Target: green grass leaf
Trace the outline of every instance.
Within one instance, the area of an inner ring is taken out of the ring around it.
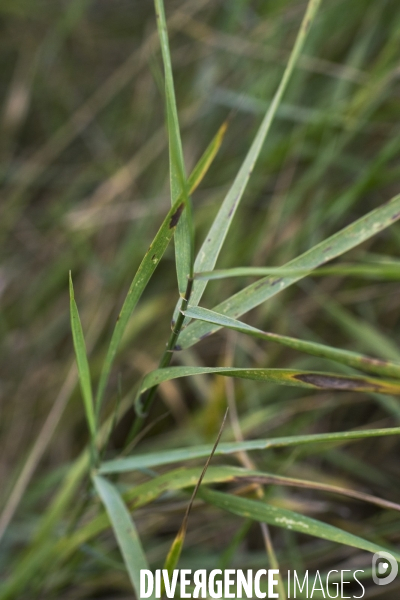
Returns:
[[[198,272],[211,270],[215,265],[233,219],[246,188],[251,175],[286,89],[307,37],[311,24],[314,19],[320,4],[320,0],[310,0],[298,34],[280,83],[249,150],[232,185],[229,190],[208,233],[199,251],[194,264],[194,270]],[[191,302],[194,306],[199,303],[208,281],[195,280],[191,297]],[[176,308],[174,317],[176,321],[177,310]]]
[[[184,367],[171,367],[154,370],[144,377],[135,402],[136,411],[138,415],[142,414],[141,400],[143,392],[163,382],[182,377],[206,374],[217,374],[223,376],[267,382],[274,384],[321,390],[334,390],[370,393],[378,393],[390,395],[400,395],[400,381],[375,379],[362,376],[348,376],[332,373],[308,371],[301,371],[289,369],[216,367]]]
[[[259,471],[254,471],[240,467],[224,466],[210,467],[202,480],[204,484],[216,483],[239,482],[257,483],[263,485],[289,486],[317,490],[324,492],[343,495],[362,501],[371,503],[386,509],[400,510],[400,505],[350,488],[346,488],[321,482],[306,480]],[[132,508],[135,510],[150,503],[158,498],[167,491],[176,491],[195,486],[199,476],[199,468],[185,469],[180,468],[152,479],[129,490],[125,495],[125,500],[130,503],[133,501]]]
[[[99,414],[103,397],[114,359],[131,315],[164,253],[170,241],[173,236],[177,225],[184,209],[184,203],[179,197],[168,213],[142,261],[131,284],[117,320],[107,352],[103,365],[96,396],[96,408],[97,414]]]
[[[339,264],[325,267],[321,267],[311,272],[309,270],[279,267],[239,267],[194,273],[194,280],[217,280],[235,277],[266,276],[274,276],[299,275],[306,276],[310,274],[314,277],[317,276],[350,276],[354,277],[396,280],[400,279],[400,262],[394,261],[380,264]]]
[[[310,272],[329,261],[341,255],[382,231],[400,219],[400,194],[388,202],[364,216],[286,264],[283,268],[295,268]],[[214,311],[236,318],[256,307],[289,286],[302,279],[305,275],[298,274],[279,278],[266,277],[250,285],[215,307]],[[221,327],[203,323],[196,322],[190,324],[182,333],[179,340],[180,349],[190,347],[204,337],[218,330]]]
[[[294,478],[258,471],[253,471],[239,467],[225,466],[210,466],[204,476],[202,484],[240,483],[257,483],[263,485],[292,486],[292,487],[318,490],[324,493],[338,494],[361,501],[370,503],[385,509],[400,511],[400,506],[384,499],[349,488],[341,487],[320,482]],[[175,492],[196,487],[201,473],[201,468],[179,468],[154,478],[144,483],[136,485],[124,493],[123,497],[126,504],[130,505],[130,510],[136,510],[153,502],[167,492]],[[60,540],[53,553],[64,560],[83,544],[90,540],[108,527],[109,521],[105,514],[100,514],[66,539]]]
[[[294,338],[260,330],[240,321],[213,311],[199,307],[189,307],[184,313],[189,317],[247,334],[256,338],[274,342],[308,354],[329,359],[362,371],[388,377],[400,378],[400,365],[392,362],[376,359],[351,351],[339,349],[319,343],[310,342]]]
[[[132,584],[138,598],[140,598],[140,570],[149,568],[147,562],[136,528],[122,499],[115,486],[101,476],[95,475],[93,479],[96,489],[105,507],[109,517]],[[153,594],[150,598],[154,598]]]
[[[188,184],[189,194],[192,194],[195,189],[196,189],[203,179],[212,163],[220,148],[224,139],[228,126],[228,121],[225,121],[219,128],[216,134],[194,168],[188,179]]]
[[[74,296],[74,291],[71,272],[70,271],[69,276],[70,310],[70,316],[73,341],[78,371],[81,390],[83,398],[86,416],[91,437],[93,441],[96,434],[96,420],[94,408],[91,380],[85,342],[82,328],[78,310]]]
[[[346,496],[375,504],[383,508],[399,510],[399,506],[385,500],[353,490],[306,480],[302,480],[261,472],[255,472],[236,467],[226,466],[210,467],[204,477],[203,484],[237,482],[257,482],[264,485],[281,485],[299,487],[303,487]],[[184,469],[180,468],[160,476],[145,483],[134,487],[124,494],[125,503],[133,504],[133,510],[151,503],[167,491],[177,491],[195,486],[201,472],[200,468],[190,469]],[[99,515],[81,528],[68,538],[62,539],[53,550],[53,554],[59,556],[62,562],[82,545],[92,539],[108,527],[108,518],[104,515]]]
[[[220,440],[226,420],[228,409],[227,409],[216,440],[210,454],[207,459],[202,471],[193,491],[190,501],[188,505],[180,528],[172,544],[165,560],[164,569],[166,569],[170,577],[172,576],[173,570],[177,567],[187,532],[189,516],[197,493],[203,481],[210,463]]]
[[[200,497],[208,503],[239,516],[255,520],[316,537],[375,553],[387,550],[386,548],[333,526],[289,510],[280,508],[258,501],[239,497],[205,488],[201,488],[199,492]],[[400,562],[400,554],[390,550],[391,554]]]
[[[142,261],[132,282],[116,323],[103,365],[96,396],[96,412],[99,413],[105,390],[114,360],[130,317],[165,251],[184,212],[183,196],[180,196],[168,213]],[[201,182],[217,153],[222,143],[226,129],[225,123],[219,129],[194,168],[188,180],[189,192],[193,192]]]
[[[321,443],[345,442],[376,437],[400,435],[400,427],[391,428],[364,430],[357,430],[331,433],[289,436],[259,440],[252,440],[240,442],[219,443],[214,456],[234,454],[241,451],[251,451]],[[209,444],[150,453],[112,460],[103,462],[99,469],[99,473],[104,474],[127,472],[135,470],[203,458],[209,456],[212,448]]]
[[[177,227],[175,237],[175,253],[179,292],[183,295],[186,289],[188,277],[193,274],[193,241],[194,237],[190,201],[188,193],[178,117],[174,87],[173,76],[166,21],[163,0],[155,0],[158,30],[164,66],[167,120],[170,158],[170,173],[171,203],[174,204],[178,197],[182,197],[186,209],[183,214]]]

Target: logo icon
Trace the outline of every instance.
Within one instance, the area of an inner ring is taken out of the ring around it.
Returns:
[[[372,577],[375,584],[380,585],[387,585],[391,583],[396,578],[398,571],[398,565],[396,559],[389,553],[385,551],[381,551],[373,555],[372,564]]]

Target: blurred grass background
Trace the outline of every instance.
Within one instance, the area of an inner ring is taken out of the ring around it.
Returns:
[[[97,380],[112,328],[130,282],[169,206],[168,155],[164,113],[162,65],[155,26],[154,8],[151,0],[13,0],[1,0],[1,172],[0,237],[3,250],[0,269],[1,395],[0,447],[1,501],[5,507],[22,473],[25,477],[4,541],[1,563],[5,577],[30,539],[36,523],[66,469],[87,442],[84,414],[76,380],[68,310],[68,270],[72,269],[77,299],[90,350],[92,373]],[[400,8],[396,0],[325,0],[224,247],[218,267],[280,265],[398,193],[400,139],[399,134]],[[176,89],[186,164],[189,172],[223,121],[231,116],[223,147],[193,200],[198,246],[201,242],[249,146],[261,116],[276,89],[306,5],[300,0],[167,0],[166,5]],[[370,395],[305,392],[247,381],[233,384],[218,378],[194,378],[162,385],[152,419],[169,414],[156,425],[143,448],[169,447],[195,440],[199,443],[215,439],[230,392],[235,393],[243,432],[247,437],[333,431],[362,426],[393,426],[400,421],[398,401]],[[306,279],[252,312],[247,320],[261,328],[399,361],[398,282],[337,276]],[[399,501],[398,441],[390,438],[330,450],[319,456],[298,448],[270,454],[257,465],[277,472],[338,482]],[[125,395],[143,374],[155,367],[164,348],[177,295],[173,250],[170,246],[131,322],[108,389],[106,411],[111,412],[119,395]],[[128,594],[129,585],[111,535],[105,536],[79,551],[54,573],[39,573],[33,585],[19,593],[19,598],[118,598]],[[264,553],[258,529],[248,529],[224,513],[215,528],[215,510],[193,513],[181,567],[200,568],[225,561],[238,569],[264,564]],[[222,331],[174,359],[176,364],[228,365],[327,369],[327,361],[295,354],[289,350]],[[354,532],[367,531],[393,545],[399,541],[400,521],[397,514],[308,491],[270,488],[269,501],[341,524],[350,519]],[[274,538],[282,565],[320,567],[357,559],[357,551],[279,531]],[[175,496],[159,512],[145,507],[138,522],[151,564],[160,566],[181,520],[187,496]],[[396,225],[344,257],[353,260],[398,255],[400,237]],[[210,308],[250,282],[251,278],[210,282],[202,304]],[[133,418],[129,412],[112,435],[110,453],[121,451]]]

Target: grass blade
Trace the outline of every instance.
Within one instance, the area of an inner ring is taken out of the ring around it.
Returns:
[[[130,317],[150,279],[163,255],[174,233],[184,208],[184,203],[180,197],[172,207],[168,213],[149,248],[140,265],[131,284],[117,320],[107,352],[103,365],[97,392],[96,397],[96,407],[97,415],[99,415],[102,401],[112,365],[122,338]]]
[[[188,179],[188,184],[189,194],[193,193],[203,179],[219,150],[221,146],[228,127],[228,121],[225,121],[220,127],[213,139],[194,168]]]
[[[209,468],[203,479],[204,484],[216,483],[239,482],[257,483],[263,485],[276,485],[312,489],[324,492],[343,495],[362,501],[371,503],[386,509],[400,511],[400,505],[372,495],[349,488],[308,480],[301,479],[231,466],[218,466]],[[199,472],[199,468],[187,469],[180,468],[175,471],[169,472],[137,486],[125,494],[126,502],[133,503],[133,509],[137,509],[154,501],[167,491],[176,491],[191,487],[195,484]]]
[[[187,280],[185,292],[179,303],[180,310],[176,320],[172,322],[171,333],[164,352],[159,363],[159,368],[164,368],[169,367],[175,346],[180,334],[184,319],[184,310],[187,308],[193,285],[193,280],[190,276]],[[191,190],[195,188],[206,172],[222,142],[226,128],[226,124],[223,124],[195,168],[188,182]],[[139,434],[153,403],[157,388],[155,385],[146,395],[146,397],[140,396],[139,402],[142,407],[141,415],[138,414],[130,433],[127,439],[132,440]]]
[[[257,483],[261,485],[269,485],[286,486],[318,490],[324,492],[347,496],[362,501],[371,503],[386,509],[400,511],[400,505],[372,495],[349,488],[318,482],[247,469],[239,467],[223,466],[209,468],[203,479],[204,484],[216,483],[239,482]],[[167,491],[177,491],[193,486],[199,469],[181,469],[164,474],[134,488],[126,494],[126,501],[130,502],[134,500],[133,508],[137,509],[155,500]]]
[[[194,273],[194,280],[216,280],[234,277],[265,276],[307,275],[311,273],[313,277],[330,275],[333,276],[346,276],[396,280],[400,279],[400,263],[393,262],[378,264],[341,264],[325,267],[321,267],[311,272],[303,269],[293,269],[281,267],[241,267],[209,271]]]
[[[271,506],[262,502],[239,497],[205,488],[202,488],[199,493],[200,497],[208,503],[237,515],[291,530],[323,539],[368,551],[374,553],[387,550],[381,546],[333,526],[289,510]],[[399,563],[400,561],[400,554],[390,551]]]
[[[187,185],[176,103],[166,21],[163,0],[155,0],[158,30],[164,66],[166,103],[170,161],[170,173],[171,203],[174,204],[177,198],[182,197],[186,209],[177,227],[175,237],[175,252],[179,291],[182,296],[185,292],[188,278],[193,275],[193,231],[190,202]]]
[[[318,490],[323,492],[341,495],[361,501],[370,503],[385,509],[400,511],[400,505],[372,495],[350,488],[346,488],[319,482],[294,478],[258,471],[247,470],[240,467],[224,466],[209,467],[202,480],[202,484],[241,483],[257,483],[261,485],[268,485],[287,486]],[[199,468],[185,469],[180,468],[164,474],[144,483],[135,486],[124,494],[124,502],[129,504],[131,510],[136,510],[153,502],[167,492],[178,491],[195,486],[198,481],[201,472]],[[66,540],[62,540],[54,551],[63,560],[82,545],[106,529],[110,525],[106,515],[101,514],[85,525]]]
[[[314,19],[320,4],[320,0],[310,0],[292,51],[278,88],[261,124],[244,161],[231,187],[226,196],[195,260],[194,269],[197,272],[212,270],[215,265],[236,211],[242,198],[253,169],[258,158],[287,86],[303,47],[311,24]],[[191,300],[192,305],[198,305],[208,281],[196,280],[194,284]]]
[[[78,310],[74,296],[74,291],[71,272],[70,271],[69,276],[70,310],[70,316],[73,341],[78,371],[81,390],[83,398],[86,416],[92,441],[94,441],[96,434],[96,422],[93,399],[91,380],[85,342],[82,328]]]
[[[260,330],[240,321],[213,311],[199,307],[189,307],[184,313],[189,317],[247,334],[253,337],[278,343],[296,350],[320,357],[326,358],[360,370],[365,372],[388,377],[400,378],[400,365],[392,362],[371,358],[362,354],[351,351],[339,349],[318,343],[310,342],[294,338]]]
[[[96,410],[98,415],[102,401],[112,365],[114,360],[130,317],[167,247],[175,231],[184,210],[183,198],[179,197],[171,208],[142,261],[132,282],[116,323],[103,365],[96,397]],[[223,124],[197,163],[188,180],[189,192],[193,192],[201,182],[217,153],[222,143],[227,125]]]
[[[400,219],[400,194],[388,202],[346,227],[288,263],[283,267],[300,269],[309,272],[355,247],[391,225]],[[216,312],[236,318],[247,312],[301,279],[306,275],[298,275],[280,277],[279,279],[267,277],[250,285],[214,308]],[[202,323],[196,322],[189,325],[181,334],[179,344],[181,348],[187,348],[194,344],[204,337],[220,329],[220,327]]]
[[[219,444],[215,452],[215,456],[233,454],[242,451],[267,450],[273,448],[278,448],[319,443],[345,442],[376,437],[400,435],[400,427],[392,428],[365,430],[358,430],[320,434],[301,435],[240,442],[229,442]],[[139,469],[165,465],[195,459],[206,458],[211,453],[211,448],[208,444],[203,446],[181,448],[117,459],[104,462],[99,469],[99,473],[104,474],[127,472]]]
[[[138,415],[142,415],[141,397],[145,391],[163,382],[182,377],[205,374],[216,374],[228,377],[234,377],[266,382],[274,384],[321,390],[335,390],[371,393],[378,393],[390,395],[400,395],[400,381],[389,381],[359,376],[348,376],[331,373],[285,369],[244,368],[224,367],[184,367],[171,367],[154,370],[144,377],[135,402],[135,407]]]
[[[137,597],[140,598],[140,570],[149,568],[136,528],[122,499],[115,487],[101,476],[95,475],[93,479],[96,489],[107,511],[131,581]]]

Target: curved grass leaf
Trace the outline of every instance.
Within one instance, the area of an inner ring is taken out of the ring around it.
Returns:
[[[305,276],[312,274],[313,277],[318,276],[348,276],[396,280],[400,279],[400,263],[392,262],[377,264],[339,264],[325,267],[321,267],[310,272],[309,270],[280,267],[241,267],[216,270],[194,273],[194,280],[217,280],[235,277],[266,276],[283,276],[300,275]]]
[[[140,598],[140,570],[149,568],[147,562],[136,528],[122,499],[115,487],[101,476],[95,475],[93,479],[96,489],[105,507],[109,517],[131,581],[137,597]],[[150,596],[153,600],[154,595]]]
[[[163,0],[155,0],[155,5],[158,30],[164,66],[166,105],[170,161],[170,175],[171,203],[174,204],[178,197],[182,197],[186,209],[177,226],[175,237],[175,254],[179,291],[182,296],[185,292],[188,278],[193,272],[193,242],[194,238],[190,202],[187,185],[176,102],[166,20]]]
[[[99,415],[101,404],[111,369],[118,348],[132,312],[137,304],[141,296],[165,251],[174,233],[184,208],[184,203],[179,197],[168,213],[142,261],[131,284],[117,320],[107,352],[103,365],[96,397],[96,410]]]
[[[276,485],[289,486],[319,490],[323,492],[341,495],[373,504],[382,508],[400,511],[400,505],[385,500],[356,490],[323,483],[244,469],[240,467],[224,466],[208,467],[202,484],[229,483],[239,482],[246,483],[257,483],[263,485]],[[167,492],[175,492],[189,488],[194,488],[198,482],[201,472],[201,468],[184,469],[180,468],[135,486],[123,494],[124,502],[129,504],[131,510],[135,510],[151,503]],[[59,541],[54,551],[58,558],[63,561],[81,546],[106,529],[110,525],[106,515],[101,514],[82,527],[72,535]]]
[[[400,378],[400,365],[392,362],[376,359],[351,351],[334,348],[323,344],[311,342],[260,330],[240,321],[213,311],[199,307],[189,307],[184,312],[189,317],[247,334],[253,337],[274,342],[308,354],[329,359],[366,372],[389,377]]]
[[[211,270],[215,265],[236,211],[242,198],[247,185],[266,138],[303,47],[311,25],[314,19],[320,4],[320,0],[309,0],[306,12],[280,83],[254,139],[245,159],[238,172],[199,251],[194,264],[194,270],[198,272]],[[207,284],[207,281],[195,280],[190,302],[195,306],[199,303]],[[174,321],[177,317],[178,306],[174,315]]]
[[[199,492],[200,497],[208,503],[239,516],[251,519],[327,540],[375,553],[387,550],[386,548],[333,526],[289,510],[269,505],[259,501],[239,497],[205,488],[201,488]],[[400,563],[400,554],[389,550],[395,558]]]
[[[303,254],[286,264],[283,268],[294,268],[310,272],[329,261],[341,255],[365,241],[400,219],[400,194],[391,200],[315,246]],[[266,277],[250,285],[215,307],[214,311],[236,318],[247,312],[296,282],[302,279],[305,275],[298,274],[276,278]],[[179,341],[180,348],[187,348],[194,344],[204,337],[220,329],[220,327],[204,323],[194,322],[189,325],[181,334]]]
[[[194,168],[188,179],[188,184],[189,194],[193,193],[203,179],[213,161],[221,146],[228,127],[228,121],[225,121],[220,127],[213,139]]]
[[[74,296],[74,291],[71,272],[70,271],[69,276],[70,310],[70,316],[73,341],[78,371],[80,385],[83,398],[86,416],[91,437],[94,441],[96,434],[96,422],[90,374],[85,342],[78,310]]]
[[[220,440],[226,420],[228,409],[227,409],[219,431],[218,435],[211,452],[207,459],[202,471],[193,491],[190,501],[188,505],[180,528],[171,546],[165,561],[164,568],[168,573],[169,577],[171,577],[174,569],[176,568],[181,554],[187,531],[189,516],[197,493],[203,481],[210,463]]]
[[[204,484],[215,483],[239,482],[257,483],[263,485],[277,485],[319,490],[323,492],[342,495],[366,502],[374,504],[382,508],[400,511],[400,505],[372,495],[352,489],[329,484],[257,471],[248,470],[241,467],[223,466],[210,467],[202,480]],[[146,505],[155,500],[168,491],[176,491],[195,486],[199,476],[199,468],[185,469],[181,468],[150,480],[133,488],[125,494],[125,500],[130,503],[133,501],[132,507],[134,510]]]
[[[130,317],[167,247],[173,235],[181,217],[184,206],[182,197],[179,197],[171,208],[142,261],[132,282],[115,326],[103,365],[96,397],[96,410],[99,412],[112,365]],[[189,192],[193,192],[201,182],[221,146],[227,125],[225,122],[219,129],[193,170],[188,180]]]
[[[268,449],[320,443],[346,442],[374,437],[380,437],[400,434],[400,427],[390,428],[366,430],[359,430],[320,434],[300,435],[248,441],[220,443],[214,455],[228,455],[243,451],[268,450]],[[203,458],[209,456],[211,449],[210,445],[188,447],[121,458],[103,462],[99,469],[99,473],[104,474],[127,472],[135,470]]]
[[[400,381],[375,379],[362,376],[348,376],[331,373],[308,371],[301,371],[289,369],[217,367],[183,367],[171,367],[154,370],[144,377],[135,402],[136,413],[142,415],[141,400],[145,391],[163,382],[182,377],[205,374],[217,374],[222,376],[268,382],[274,384],[321,390],[333,390],[376,393],[391,395],[400,395]]]

